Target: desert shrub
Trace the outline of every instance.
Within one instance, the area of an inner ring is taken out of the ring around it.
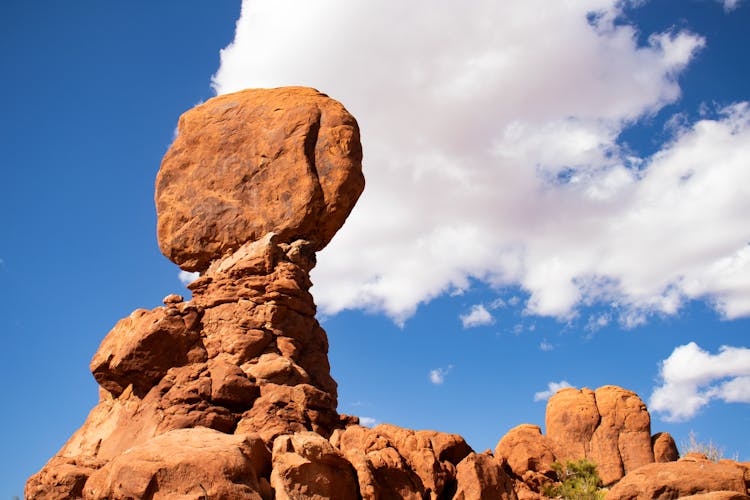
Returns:
[[[682,454],[693,453],[700,453],[705,455],[711,462],[717,462],[723,458],[726,458],[724,448],[716,444],[711,439],[707,442],[697,440],[697,434],[691,430],[688,436],[688,440],[682,443],[680,447],[682,451]],[[736,455],[733,459],[737,460]]]
[[[596,464],[586,459],[581,459],[576,461],[567,461],[563,463],[556,462],[551,465],[557,476],[559,482],[545,488],[544,493],[547,497],[560,498],[568,500],[602,500],[604,497],[604,491],[600,488],[601,484],[601,480],[596,470]]]

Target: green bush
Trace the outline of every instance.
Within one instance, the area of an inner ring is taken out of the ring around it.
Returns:
[[[556,462],[551,465],[556,474],[559,482],[544,489],[544,494],[549,497],[562,498],[568,500],[603,500],[605,491],[600,488],[601,484],[601,480],[596,470],[596,464],[586,459],[574,461],[567,461],[563,464]]]

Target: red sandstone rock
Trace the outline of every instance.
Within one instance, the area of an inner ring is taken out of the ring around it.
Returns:
[[[418,498],[442,498],[450,492],[454,484],[456,465],[470,453],[471,449],[461,436],[425,430],[415,431],[385,424],[381,424],[373,429],[356,426],[347,427],[344,431],[336,431],[331,438],[332,443],[340,449],[356,469],[362,498],[389,498],[393,497]]]
[[[53,500],[82,498],[83,488],[89,476],[103,465],[105,461],[87,457],[68,457],[54,456],[41,471],[30,477],[26,484],[24,494],[25,499],[46,500]]]
[[[666,432],[661,432],[654,435],[651,440],[654,457],[654,462],[669,462],[679,460],[679,453],[674,440],[670,434]]]
[[[505,472],[499,462],[490,455],[485,453],[481,454],[471,453],[458,464],[456,472],[456,479],[457,489],[453,500],[517,500],[512,479]]]
[[[567,388],[559,391],[549,399],[546,410],[546,435],[560,450],[561,458],[577,459],[587,457],[589,453],[591,439],[600,421],[600,415],[596,405],[595,392],[585,388],[580,390]]]
[[[212,261],[237,249],[247,242],[259,239],[269,232],[277,233],[281,242],[290,243],[298,239],[309,240],[317,251],[322,249],[341,226],[363,190],[364,180],[361,171],[361,150],[357,123],[342,105],[313,89],[298,87],[290,88],[249,90],[215,97],[183,114],[179,121],[178,135],[163,160],[156,183],[156,198],[159,245],[165,255],[186,270],[205,270]]]
[[[119,321],[110,333],[105,337],[91,362],[91,370],[98,383],[115,396],[119,396],[132,383],[134,392],[142,396],[161,379],[170,368],[204,360],[206,356],[205,350],[200,342],[199,325],[200,309],[193,307],[182,307],[163,307],[148,311],[141,309],[134,311],[130,316]]]
[[[553,444],[547,437],[543,436],[539,426],[527,424],[522,424],[510,430],[498,443],[495,450],[495,456],[506,460],[513,473],[520,478],[529,470],[553,477],[554,472],[551,467],[552,463],[556,461],[556,457]]]
[[[256,469],[261,461],[271,459],[260,438],[249,436],[234,436],[199,427],[169,432],[128,450],[91,475],[83,489],[83,499],[90,500],[108,498],[112,500],[123,500],[137,498],[167,499],[172,498],[198,498],[202,495],[212,499],[262,499]]]
[[[604,485],[613,484],[631,470],[654,461],[650,430],[650,417],[645,405],[635,393],[615,386],[604,386],[594,392],[588,389],[577,390],[570,388],[561,390],[549,399],[546,419],[547,435],[559,451],[559,460],[574,460],[586,458],[597,464],[597,470]]]
[[[604,485],[612,484],[622,478],[626,473],[639,467],[655,462],[651,444],[650,417],[645,405],[636,393],[614,386],[604,386],[595,391],[596,405],[601,417],[598,425],[591,439],[590,453],[587,457],[597,464],[597,471]]]
[[[277,500],[315,499],[327,499],[356,500],[359,496],[356,475],[352,466],[339,451],[320,435],[309,431],[276,437],[273,447],[273,467],[270,480]]]
[[[698,494],[681,497],[682,500],[746,500],[750,499],[750,496],[736,492],[732,491],[714,491],[716,492],[704,493]]]
[[[707,460],[689,459],[675,462],[655,463],[642,466],[630,472],[607,493],[607,500],[640,500],[662,498],[675,498],[704,493],[732,491],[742,494],[747,494],[747,487],[744,476],[746,470],[736,462],[720,463],[713,463]]]

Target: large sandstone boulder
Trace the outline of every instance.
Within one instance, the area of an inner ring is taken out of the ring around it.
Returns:
[[[135,498],[170,499],[176,498],[245,499],[262,499],[258,476],[267,466],[270,455],[260,438],[249,436],[233,436],[209,429],[197,427],[169,432],[128,450],[91,475],[83,490],[83,498],[87,500],[98,500],[104,498],[115,500],[126,500]]]
[[[666,432],[660,432],[651,437],[652,446],[655,462],[669,462],[679,460],[679,453],[675,442],[672,436]]]
[[[565,388],[550,398],[547,407],[546,419],[547,437],[558,447],[560,460],[574,460],[586,458],[597,464],[597,469],[604,485],[609,485],[619,480],[628,472],[646,464],[654,463],[654,454],[651,442],[650,417],[645,404],[635,393],[615,386],[605,386],[596,390]]]
[[[457,488],[453,500],[518,500],[514,488],[513,481],[503,469],[500,463],[487,453],[477,454],[472,452],[459,463],[456,469],[456,480]]]
[[[298,499],[323,500],[336,498],[342,500],[355,500],[359,499],[357,478],[353,467],[344,457],[342,453],[331,445],[328,440],[313,432],[302,432],[278,437],[273,443],[273,467],[270,480],[277,500],[294,500]]]
[[[586,388],[579,390],[572,388],[566,388],[559,391],[548,400],[545,420],[546,436],[558,446],[563,457],[568,458],[583,458],[588,456],[590,452],[590,442],[601,418],[597,405],[594,391]]]
[[[539,426],[528,424],[521,424],[508,432],[498,443],[495,450],[495,456],[506,460],[513,473],[520,478],[530,471],[554,477],[554,473],[551,464],[556,461],[554,445],[550,439],[543,435]]]
[[[449,498],[455,489],[456,465],[473,451],[460,436],[432,431],[416,431],[385,424],[381,424],[373,429],[355,425],[334,432],[330,440],[344,455],[356,471],[360,493],[365,500],[396,498],[417,499],[432,498]]]
[[[668,498],[679,498],[693,495],[717,492],[734,492],[747,495],[750,484],[746,483],[745,476],[747,469],[740,464],[730,461],[715,463],[702,459],[689,458],[673,462],[648,464],[631,471],[607,493],[607,500],[640,500]]]
[[[316,251],[322,249],[341,226],[353,207],[364,187],[361,165],[362,154],[356,120],[337,102],[314,89],[297,87],[274,89],[253,89],[216,97],[188,111],[180,118],[177,137],[164,158],[156,182],[157,231],[160,248],[165,255],[184,269],[191,271],[206,269],[212,261],[231,253],[247,242],[259,239],[269,232],[278,234],[280,242],[287,243],[300,239],[310,241]]]

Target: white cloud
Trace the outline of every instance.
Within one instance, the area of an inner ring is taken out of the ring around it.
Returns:
[[[452,368],[452,365],[450,365],[446,368],[438,368],[434,369],[429,372],[429,378],[431,382],[436,385],[440,385],[444,383],[446,375],[449,373]]]
[[[486,309],[483,304],[478,304],[471,307],[470,313],[459,315],[464,329],[469,328],[493,324],[494,320],[493,316]]]
[[[548,389],[544,391],[538,392],[534,394],[534,401],[540,401],[547,400],[557,392],[562,389],[572,387],[567,381],[563,380],[558,382],[548,382]]]
[[[609,324],[611,318],[608,313],[600,313],[589,316],[585,329],[590,332],[593,333],[605,327]]]
[[[539,345],[540,350],[547,352],[554,350],[555,346],[551,343],[549,343],[546,339],[542,341],[541,341]]]
[[[186,286],[196,280],[200,276],[200,272],[189,272],[182,270],[178,274],[178,278],[181,283]]]
[[[650,410],[664,414],[665,421],[683,421],[691,418],[712,400],[716,399],[727,402],[750,403],[750,349],[742,347],[721,346],[718,354],[710,354],[693,342],[674,348],[671,355],[661,363],[660,374],[662,384],[654,389],[649,402]]]
[[[359,417],[360,423],[360,425],[367,427],[373,427],[377,424],[377,420],[374,418],[365,416],[361,416]]]
[[[621,130],[680,98],[678,77],[705,40],[684,30],[651,35],[646,46],[637,45],[636,27],[615,21],[621,4],[618,0],[584,0],[573,2],[472,0],[458,4],[425,0],[355,3],[330,0],[245,0],[234,42],[223,51],[214,84],[221,94],[244,88],[298,84],[314,86],[341,100],[360,121],[368,186],[346,225],[321,254],[313,276],[315,297],[324,315],[355,307],[385,313],[401,323],[421,305],[442,294],[467,290],[475,279],[494,287],[519,286],[528,294],[527,313],[569,319],[581,304],[611,304],[622,325],[637,326],[654,313],[675,314],[686,299],[705,299],[727,318],[750,315],[750,231],[746,222],[750,207],[750,109],[739,103],[692,125],[673,121],[674,139],[650,158],[633,158],[616,143]],[[595,24],[586,19],[590,12],[600,13]]]
[[[717,0],[722,3],[724,8],[725,12],[729,12],[735,10],[739,5],[741,1],[742,0]]]

